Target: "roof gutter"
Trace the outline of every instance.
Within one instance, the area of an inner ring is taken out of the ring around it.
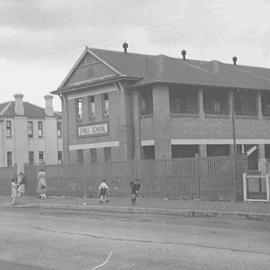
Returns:
[[[50,92],[50,93],[55,94],[61,94],[70,93],[74,91],[81,90],[85,90],[83,89],[91,87],[90,88],[99,86],[110,83],[126,80],[137,81],[143,78],[139,78],[128,76],[123,76],[125,77],[120,77],[112,79],[104,80],[100,82],[92,83],[82,86],[75,87],[69,88],[61,88]]]

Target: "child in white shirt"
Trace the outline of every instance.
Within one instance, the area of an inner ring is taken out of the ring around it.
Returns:
[[[99,198],[99,203],[108,202],[109,202],[108,196],[107,192],[109,189],[108,185],[106,183],[106,179],[104,179],[99,186],[99,192],[98,196]]]

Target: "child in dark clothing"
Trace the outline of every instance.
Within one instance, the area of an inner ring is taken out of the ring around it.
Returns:
[[[136,178],[133,182],[130,183],[131,191],[132,191],[131,204],[134,205],[136,204],[136,198],[137,198],[140,187],[140,183],[139,179]]]

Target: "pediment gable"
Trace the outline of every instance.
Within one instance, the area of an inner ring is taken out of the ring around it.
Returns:
[[[93,55],[88,51],[85,51],[82,56],[81,56],[65,79],[61,86],[59,87],[67,87],[65,88],[71,87],[75,85],[79,85],[82,83],[88,82],[90,83],[100,79],[100,80],[106,78],[115,76],[119,74],[116,70],[97,57]]]

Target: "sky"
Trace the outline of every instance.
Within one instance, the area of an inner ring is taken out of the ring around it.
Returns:
[[[125,41],[129,44],[128,51],[132,52],[157,55],[162,54],[174,57],[180,57],[183,49],[187,50],[187,58],[209,61],[216,60],[227,63],[232,63],[232,57],[237,56],[239,64],[270,68],[270,0],[264,0],[129,0],[4,0],[0,0],[0,103],[12,100],[15,93],[24,93],[24,100],[43,107],[45,106],[44,96],[52,91],[57,89],[84,49],[86,45],[89,47],[122,51],[122,45]],[[56,111],[61,111],[61,103],[58,96],[54,96],[54,107]]]

